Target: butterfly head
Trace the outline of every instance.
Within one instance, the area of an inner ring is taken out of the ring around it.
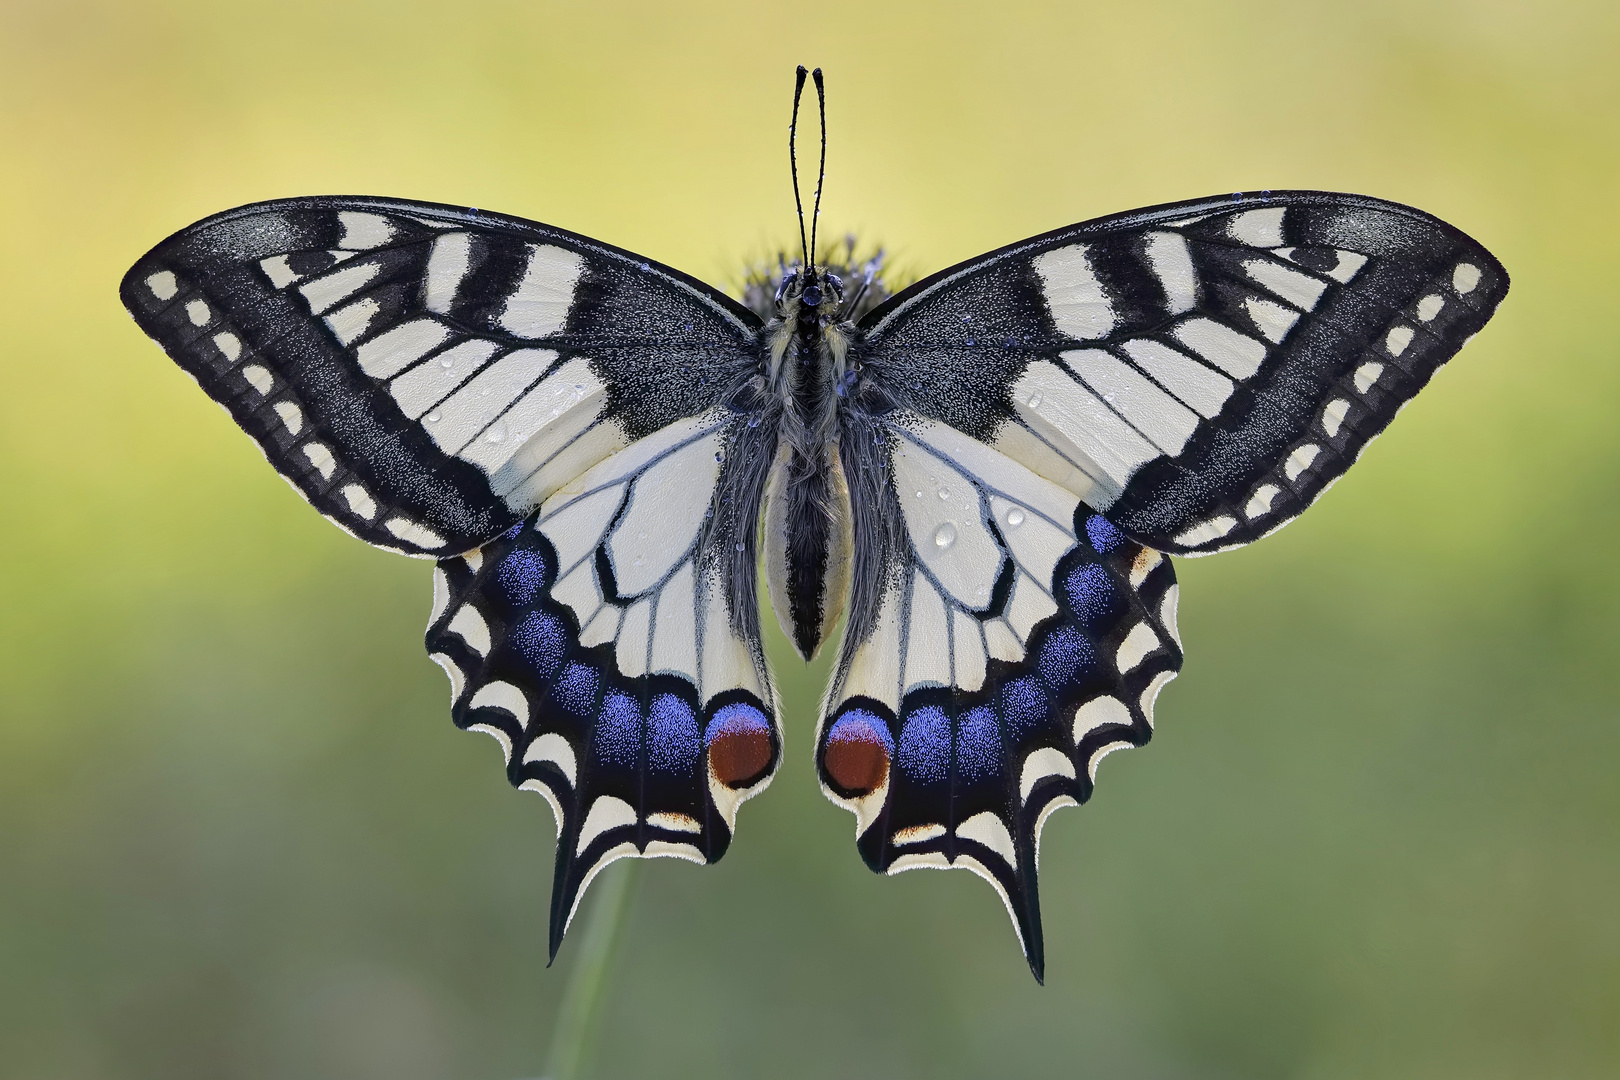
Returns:
[[[802,267],[793,268],[782,277],[775,296],[775,314],[786,321],[835,317],[843,305],[845,292],[842,278],[827,267],[813,265],[807,269]]]
[[[829,245],[820,252],[816,265],[809,272],[781,251],[768,260],[748,264],[739,276],[738,288],[744,303],[766,323],[776,318],[791,322],[801,307],[811,305],[828,321],[857,321],[892,294],[897,284],[886,264],[885,253],[880,249],[862,253],[857,238],[851,235],[836,245]]]

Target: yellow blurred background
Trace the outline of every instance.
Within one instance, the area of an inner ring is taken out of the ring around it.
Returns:
[[[1306,187],[1360,191],[1424,207],[1484,241],[1515,277],[1501,314],[1303,521],[1249,550],[1179,565],[1187,668],[1159,705],[1159,738],[1145,751],[1108,759],[1096,800],[1047,829],[1042,870],[1049,985],[1034,986],[993,893],[967,874],[874,877],[857,858],[848,817],[816,792],[808,744],[821,675],[776,654],[789,698],[787,763],[770,793],[746,807],[732,853],[710,870],[662,860],[643,869],[606,1005],[595,1071],[605,1077],[1593,1078],[1620,1075],[1620,561],[1620,361],[1615,316],[1620,288],[1620,7],[1600,0],[1089,3],[242,3],[5,0],[0,13],[0,1076],[42,1080],[288,1078],[511,1080],[536,1074],[577,942],[544,967],[552,831],[544,803],[507,788],[493,746],[448,724],[444,680],[421,651],[428,568],[365,548],[319,520],[119,307],[118,277],[149,246],[194,219],[250,200],[319,192],[384,194],[499,209],[586,233],[721,283],[795,232],[784,145],[794,63],[827,69],[831,137],[823,234],[855,230],[919,274],[1060,224],[1140,205],[1242,189]]]

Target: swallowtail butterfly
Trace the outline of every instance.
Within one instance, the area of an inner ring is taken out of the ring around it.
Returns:
[[[752,284],[748,306],[674,269],[555,227],[477,210],[371,197],[305,197],[240,207],[186,227],[142,257],[121,283],[132,316],[253,437],[277,471],[336,525],[373,545],[436,561],[427,650],[451,678],[455,724],[496,738],[510,782],[549,801],[558,827],[549,938],[553,955],[591,877],[621,856],[717,861],[730,845],[740,804],[767,787],[782,758],[781,704],[763,653],[755,576],[762,565],[776,617],[806,659],[845,625],[812,747],[825,794],[855,815],[858,850],[873,871],[965,867],[998,891],[1037,979],[1044,968],[1036,879],[1041,829],[1052,810],[1086,801],[1104,755],[1149,741],[1155,698],[1182,665],[1172,560],[1245,545],[1287,524],[1327,489],[1493,312],[1509,286],[1499,262],[1462,232],[1418,210],[1358,195],[1297,191],[1230,195],[1138,210],[1059,229],[975,258],[887,296],[875,263],[841,266],[801,236],[803,258]]]

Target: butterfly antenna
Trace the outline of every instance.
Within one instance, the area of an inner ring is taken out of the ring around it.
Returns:
[[[812,74],[818,96],[819,113],[821,134],[821,152],[811,225],[810,240],[808,250],[813,253],[816,247],[816,234],[819,221],[820,204],[825,173],[827,142],[824,81],[822,71],[818,66]]]
[[[803,64],[797,67],[792,116],[790,124],[790,159],[796,207],[801,235],[801,247],[804,258],[804,267],[809,268],[809,245],[805,236],[805,225],[797,171],[796,154],[796,127],[802,93],[808,73]],[[819,69],[816,82],[820,86]]]

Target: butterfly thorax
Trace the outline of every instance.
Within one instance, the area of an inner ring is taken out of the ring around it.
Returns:
[[[765,524],[766,563],[778,619],[802,656],[809,659],[827,638],[843,606],[851,548],[847,492],[838,459],[839,403],[848,384],[849,347],[855,328],[839,316],[844,297],[841,279],[822,267],[786,273],[776,295],[774,317],[762,331],[770,389],[780,402],[777,456],[767,496]]]

